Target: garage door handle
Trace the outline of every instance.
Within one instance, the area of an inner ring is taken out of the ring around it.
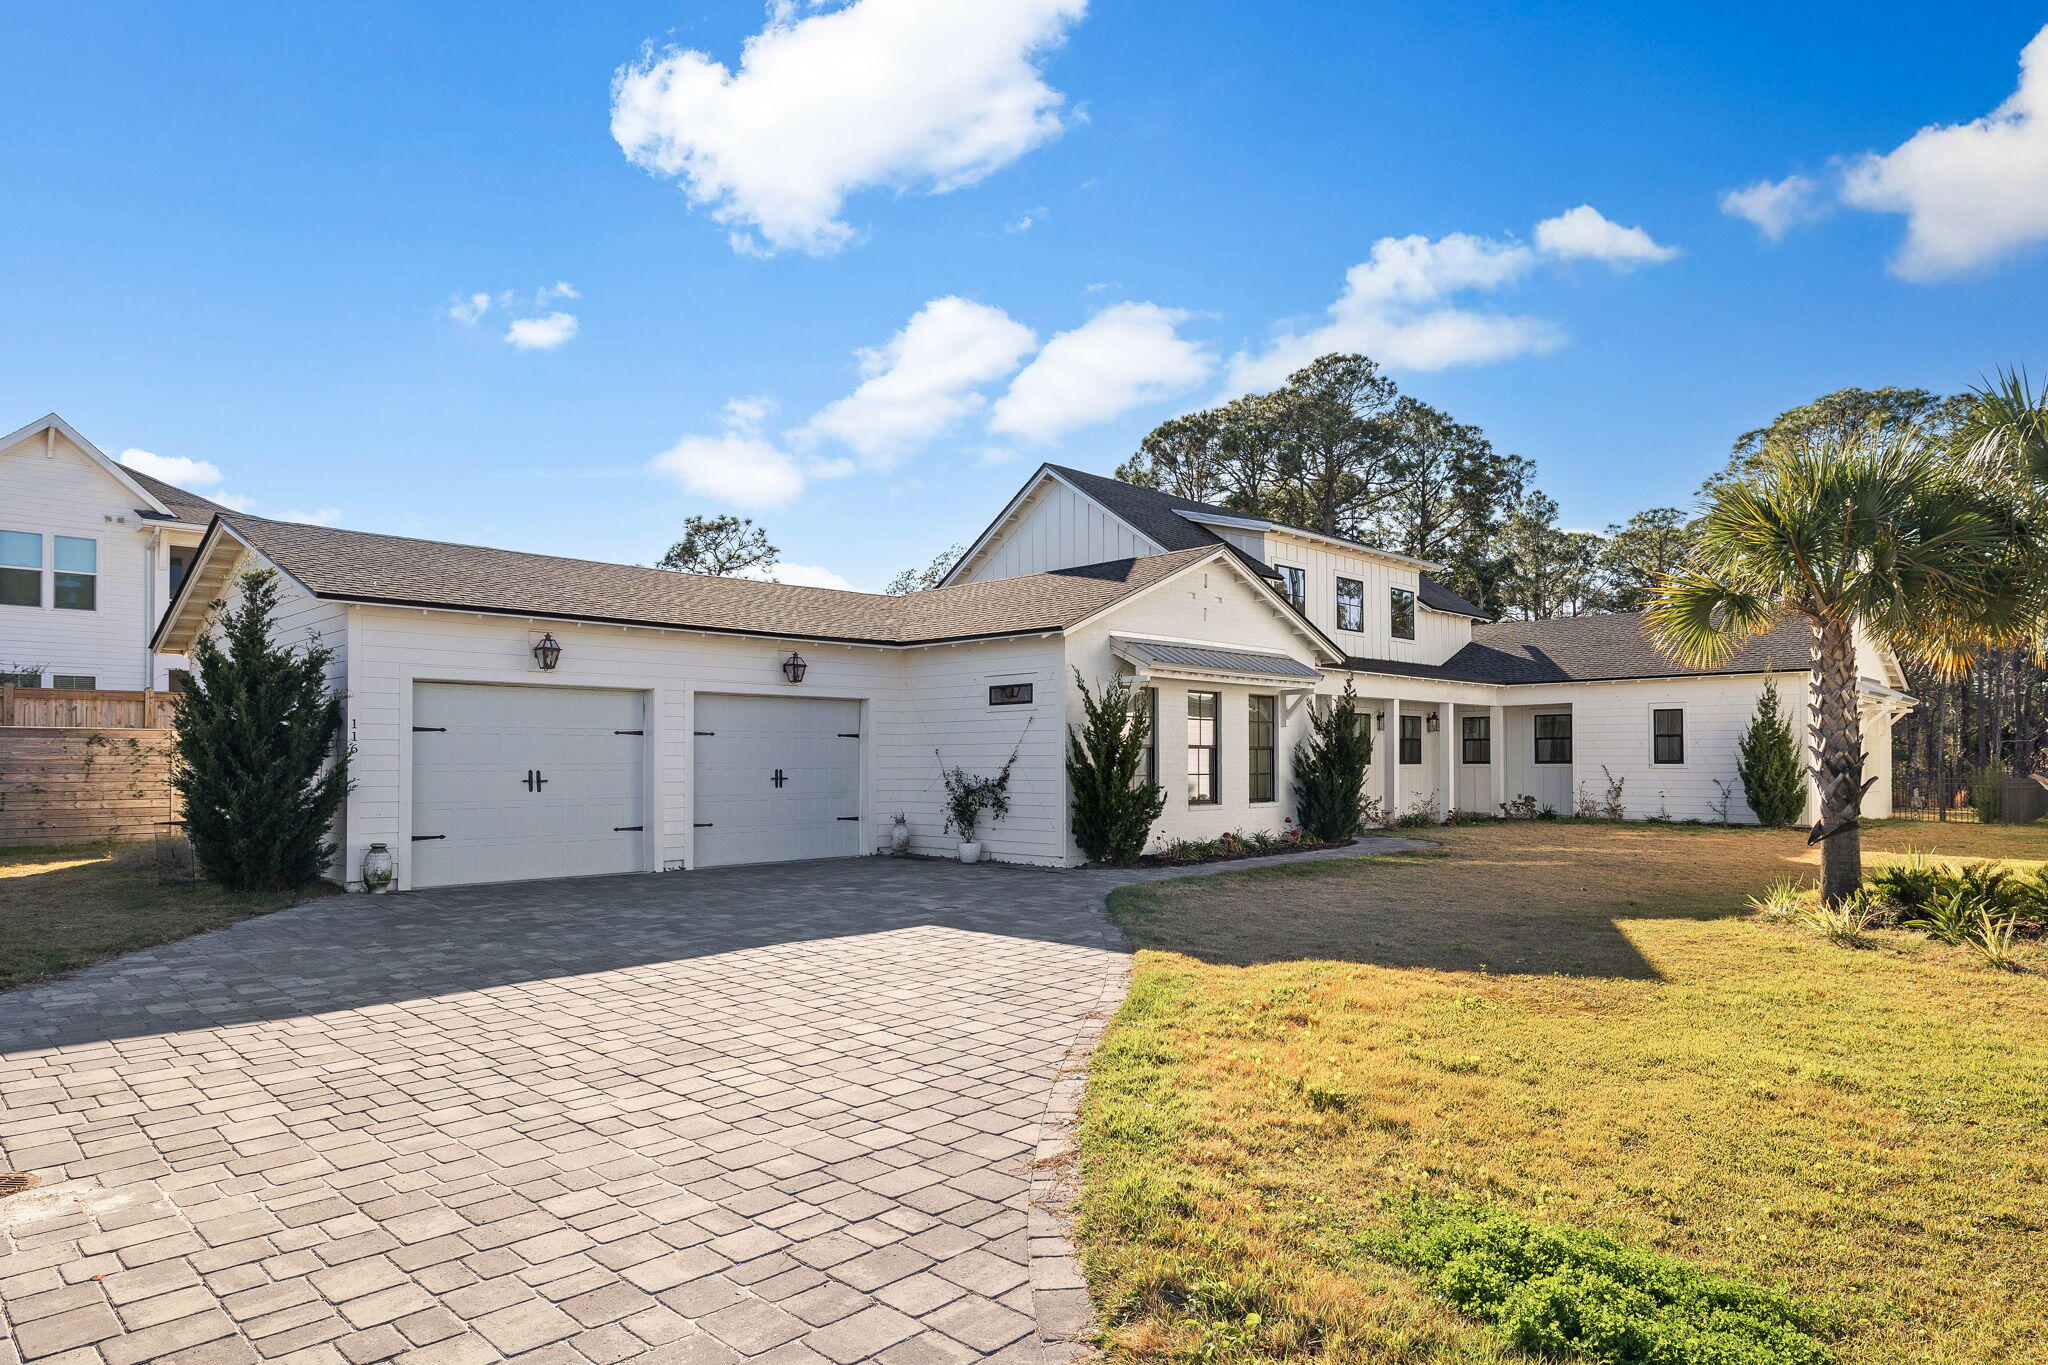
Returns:
[[[411,841],[416,842],[436,840],[443,840],[448,837],[444,834],[439,835],[417,835],[411,836]]]

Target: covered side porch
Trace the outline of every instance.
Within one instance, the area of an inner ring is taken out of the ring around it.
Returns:
[[[1378,815],[1388,823],[1405,816],[1444,821],[1453,811],[1497,815],[1504,804],[1524,797],[1569,814],[1574,790],[1573,705],[1569,702],[1525,703],[1497,687],[1360,673],[1351,676],[1359,708],[1373,726],[1373,773],[1366,792]],[[1341,689],[1343,674],[1331,679]]]

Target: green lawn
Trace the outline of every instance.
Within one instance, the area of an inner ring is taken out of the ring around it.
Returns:
[[[1872,949],[1845,949],[1745,914],[1744,899],[1781,875],[1816,876],[1818,863],[1797,833],[1535,823],[1443,829],[1440,851],[1361,862],[1299,864],[1126,889],[1111,904],[1139,949],[1133,990],[1094,1058],[1083,1120],[1082,1232],[1091,1285],[1108,1315],[1111,1354],[1128,1358],[1431,1362],[1523,1360],[1375,1249],[1409,1195],[1474,1200],[1793,1290],[1833,1308],[1843,1326],[1831,1349],[1840,1362],[2042,1361],[2048,1350],[2048,954],[2030,949],[2028,973],[2002,973],[1910,933],[1878,933]],[[1880,824],[1869,847],[2048,861],[2048,830]]]
[[[166,881],[154,865],[152,844],[0,848],[0,990],[46,978],[299,903],[334,889],[326,886],[279,893],[230,893],[200,881]]]

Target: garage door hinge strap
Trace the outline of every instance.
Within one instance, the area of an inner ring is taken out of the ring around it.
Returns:
[[[442,840],[448,837],[444,834],[439,835],[417,835],[411,836],[411,840],[415,842],[435,840]]]
[[[857,821],[862,817],[856,816],[837,817],[837,820],[844,822],[845,821]]]
[[[412,726],[412,731],[416,733],[425,732],[446,732],[446,727],[418,726]]]
[[[618,730],[612,731],[616,735],[644,735],[644,730],[639,730]]]
[[[613,832],[630,832],[643,831],[645,826],[627,826],[623,827],[614,827]]]
[[[713,822],[695,822],[693,827],[698,828],[706,828],[713,827]]]
[[[715,736],[716,732],[710,731],[703,731],[693,731],[693,734],[697,736]]]
[[[861,737],[860,732],[839,732],[837,737],[844,737],[857,738]]]

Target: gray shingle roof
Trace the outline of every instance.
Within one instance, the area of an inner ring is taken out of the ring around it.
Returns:
[[[437,542],[224,513],[219,520],[317,596],[342,600],[494,611],[553,618],[678,627],[797,638],[899,644],[1061,630],[1211,555],[1215,546],[893,596],[702,575]]]
[[[227,509],[205,498],[124,465],[123,471],[185,521],[203,525],[216,513]]]
[[[1173,550],[1226,543],[1212,529],[1190,521],[1179,513],[1190,512],[1249,520],[1288,530],[1306,530],[1283,522],[1142,487],[1067,466],[1047,466],[1164,549]],[[1439,611],[1487,620],[1490,614],[1426,575],[1421,575],[1419,598],[1423,606]],[[1243,556],[1267,577],[1278,578],[1277,571],[1260,561]],[[1360,542],[1346,541],[1368,551],[1375,549]]]
[[[1474,625],[1472,641],[1441,666],[1386,659],[1350,658],[1345,665],[1356,671],[1448,681],[1514,685],[1753,673],[1766,671],[1803,672],[1810,666],[1811,631],[1803,620],[1795,617],[1749,642],[1715,669],[1685,667],[1659,652],[1644,632],[1644,614],[1637,612],[1529,621],[1506,621]]]

